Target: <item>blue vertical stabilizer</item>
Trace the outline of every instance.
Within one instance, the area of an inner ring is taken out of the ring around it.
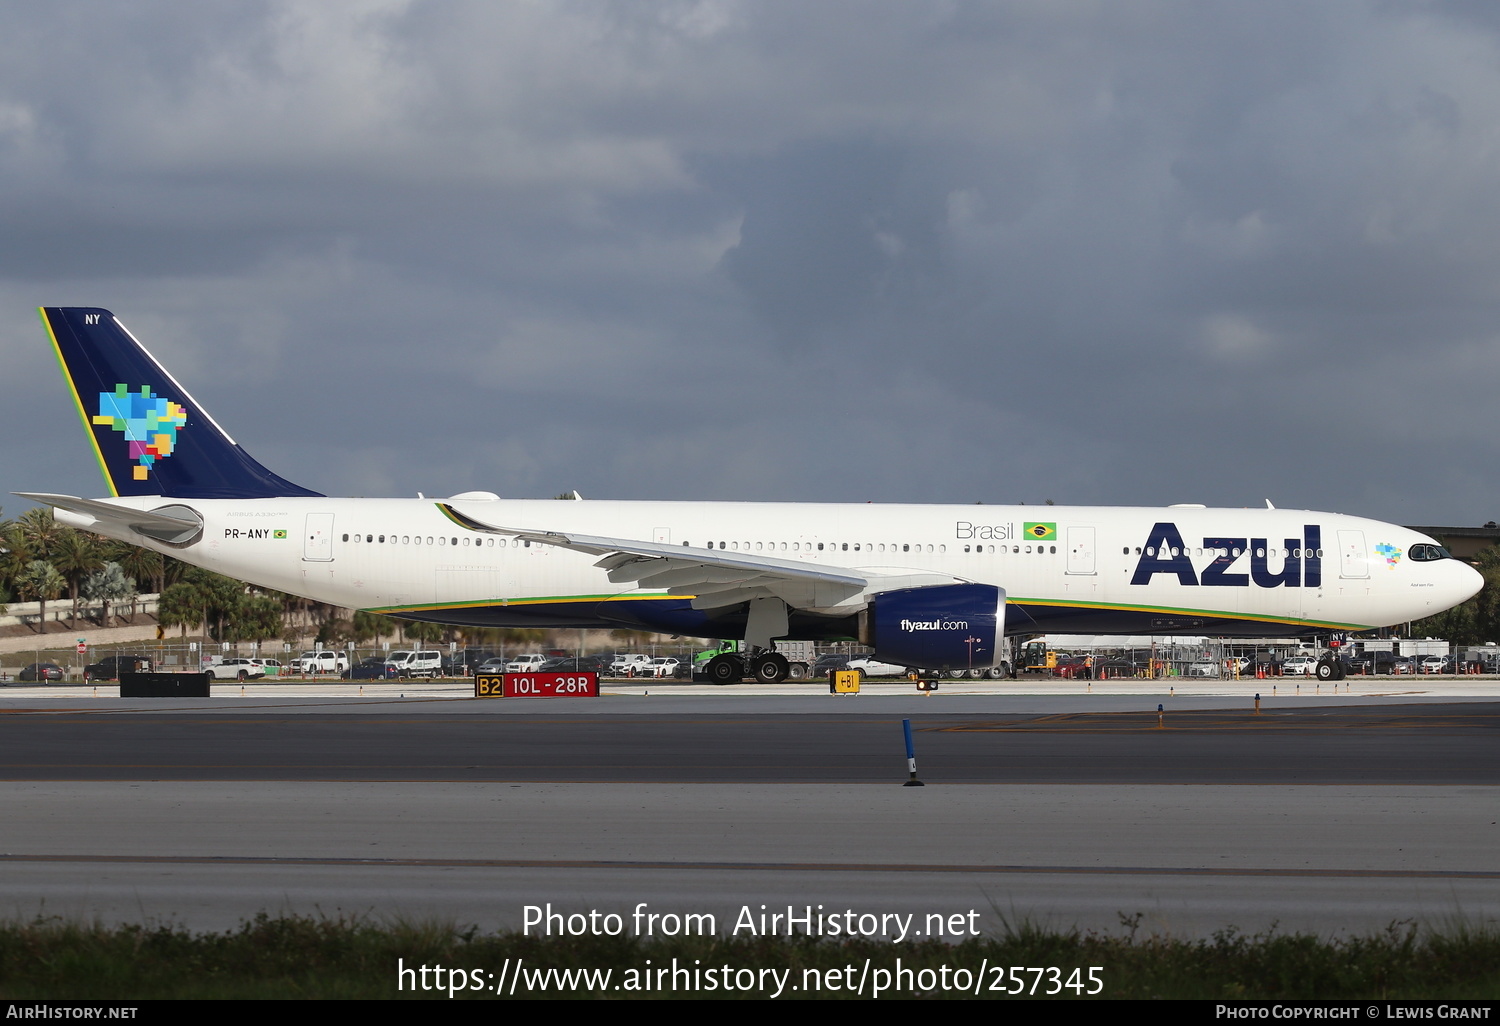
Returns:
[[[185,498],[260,498],[321,495],[287,481],[256,462],[210,417],[109,311],[97,308],[42,308],[41,314],[112,496],[162,495]]]

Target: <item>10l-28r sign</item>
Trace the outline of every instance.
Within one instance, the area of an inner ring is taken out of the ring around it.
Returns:
[[[572,673],[527,673],[475,674],[475,697],[536,698],[599,697],[598,674],[589,672]]]

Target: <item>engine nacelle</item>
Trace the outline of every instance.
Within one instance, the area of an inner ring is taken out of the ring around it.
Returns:
[[[977,668],[989,667],[1004,659],[1004,622],[1006,594],[1000,587],[978,584],[953,584],[904,589],[876,594],[860,616],[860,641],[871,646],[877,659],[925,669]]]

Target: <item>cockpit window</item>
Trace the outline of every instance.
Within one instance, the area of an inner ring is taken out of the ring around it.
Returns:
[[[1440,546],[1422,543],[1410,546],[1408,550],[1408,558],[1413,561],[1431,561],[1452,558],[1450,553]]]

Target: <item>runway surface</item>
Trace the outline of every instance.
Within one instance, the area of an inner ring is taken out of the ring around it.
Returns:
[[[634,698],[563,705],[438,701],[428,698],[362,703],[315,697],[151,704],[3,696],[0,717],[0,907],[7,915],[166,921],[221,930],[261,911],[440,919],[492,928],[521,926],[527,904],[565,911],[713,912],[726,930],[743,909],[819,906],[877,913],[974,914],[987,933],[1022,920],[1115,932],[1136,915],[1143,930],[1202,935],[1226,927],[1361,933],[1413,918],[1432,925],[1491,922],[1500,912],[1499,704],[1383,699],[1266,702],[1258,717],[1242,698],[1180,700],[1158,725],[1153,702],[1101,696],[870,700],[857,704],[807,698],[676,697],[643,710]],[[902,716],[913,718],[923,788],[903,788]]]

